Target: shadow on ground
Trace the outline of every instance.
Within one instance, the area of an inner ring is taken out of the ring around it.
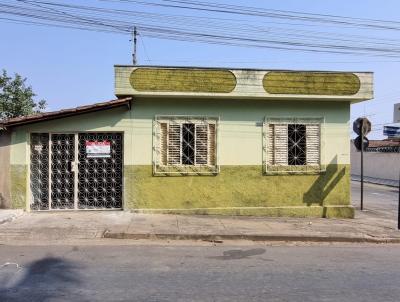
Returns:
[[[48,301],[52,300],[63,301],[78,301],[73,298],[77,295],[77,288],[82,282],[79,276],[77,265],[70,261],[56,257],[46,257],[31,263],[26,267],[19,268],[17,264],[14,265],[13,271],[4,272],[5,266],[0,269],[0,301]]]
[[[235,260],[249,258],[249,257],[264,254],[266,250],[262,248],[255,248],[257,249],[241,250],[232,250],[224,251],[222,256],[221,256],[207,257],[211,259],[224,260]]]

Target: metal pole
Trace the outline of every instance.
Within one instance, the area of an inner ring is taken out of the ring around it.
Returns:
[[[136,65],[137,63],[137,29],[135,25],[133,35],[133,44],[134,42],[133,48],[132,61],[133,65]]]
[[[398,197],[398,228],[400,231],[400,171],[399,173],[399,186],[398,190],[399,188]]]
[[[361,212],[363,209],[363,201],[364,181],[363,168],[363,164],[364,138],[364,120],[362,121],[361,132],[361,168],[361,186],[360,195],[361,193],[360,200],[360,206]]]

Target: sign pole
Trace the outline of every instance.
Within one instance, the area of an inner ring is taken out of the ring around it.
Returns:
[[[367,148],[369,144],[369,140],[365,137],[371,130],[371,123],[366,117],[361,117],[356,119],[353,123],[353,131],[359,136],[354,140],[354,144],[357,150],[361,151],[360,162],[361,181],[360,182],[361,187],[360,190],[360,210],[362,211],[364,208],[364,148]]]
[[[363,209],[363,201],[364,181],[363,164],[364,138],[364,132],[363,134],[364,126],[364,120],[362,121],[361,132],[361,163],[360,167],[361,177],[361,184],[360,195],[361,193],[360,200],[360,206],[361,212]]]
[[[400,231],[400,171],[399,173],[399,186],[398,190],[399,188],[398,197],[398,228]]]

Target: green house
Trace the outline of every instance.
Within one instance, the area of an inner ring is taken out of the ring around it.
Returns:
[[[112,210],[119,209],[150,213],[209,214],[315,217],[354,217],[354,212],[350,200],[350,104],[373,98],[373,74],[365,72],[275,71],[271,70],[144,66],[115,66],[115,100],[76,108],[11,119],[0,125],[0,161],[4,172],[0,177],[0,202],[2,207],[23,208],[29,211],[92,210]]]

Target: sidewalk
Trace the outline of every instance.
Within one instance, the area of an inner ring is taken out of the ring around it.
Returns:
[[[13,210],[11,209],[0,209],[0,225],[5,223],[10,222],[20,216],[24,214],[24,211],[20,209]]]
[[[57,213],[27,213],[6,224],[0,225],[0,244],[39,242],[47,243],[74,240],[83,240],[104,238],[127,239],[163,239],[180,240],[185,239],[214,241],[219,242],[225,240],[282,241],[323,242],[362,242],[385,243],[400,243],[400,232],[395,229],[394,221],[380,218],[373,212],[358,212],[356,219],[289,218],[230,217],[210,216],[189,216],[150,214],[138,214],[127,212],[61,212]]]
[[[128,226],[112,227],[104,233],[104,238],[131,239],[170,239],[174,240],[184,239],[218,241],[225,240],[279,241],[326,242],[363,242],[386,243],[400,243],[400,233],[388,222],[373,218],[371,213],[359,213],[355,220],[335,219],[274,218],[244,217],[213,217],[195,216],[139,215],[133,218]]]

